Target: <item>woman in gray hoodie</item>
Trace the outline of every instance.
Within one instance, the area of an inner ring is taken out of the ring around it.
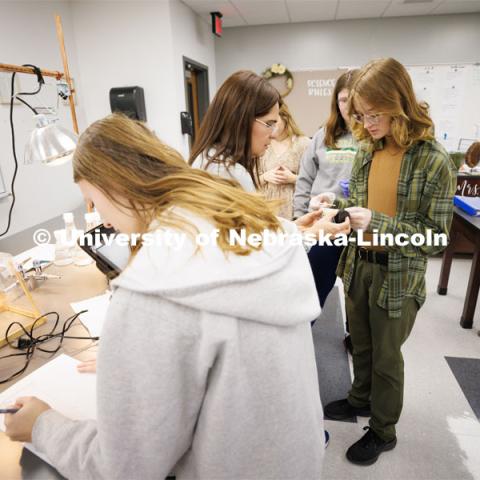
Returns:
[[[332,97],[330,114],[325,126],[316,133],[302,158],[294,196],[294,218],[298,218],[308,212],[310,199],[318,194],[326,192],[331,192],[341,199],[343,194],[339,184],[340,180],[349,180],[353,163],[357,150],[357,144],[350,130],[350,121],[347,111],[347,103],[350,89],[353,83],[357,70],[349,70],[340,76],[336,82]],[[343,247],[324,245],[315,245],[308,254],[314,277],[320,303],[322,308],[337,278],[335,273]]]
[[[87,201],[93,202],[107,224],[126,234],[141,233],[144,239],[133,253],[129,265],[113,283],[114,290],[100,342],[97,372],[97,420],[73,421],[34,397],[17,399],[18,413],[6,415],[7,435],[14,440],[31,442],[65,477],[76,479],[162,479],[172,472],[179,478],[228,479],[251,478],[274,479],[283,478],[320,479],[324,447],[323,422],[310,323],[319,313],[319,305],[305,250],[298,242],[232,243],[231,234],[284,233],[287,239],[299,232],[293,223],[279,220],[266,200],[238,189],[238,184],[189,167],[177,152],[165,145],[142,124],[116,114],[94,123],[82,134],[73,161],[74,177]],[[180,248],[172,248],[165,239],[174,234],[185,237]]]

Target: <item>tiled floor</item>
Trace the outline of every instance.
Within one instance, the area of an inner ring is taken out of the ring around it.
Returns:
[[[397,427],[398,445],[393,451],[384,453],[374,465],[367,467],[354,466],[345,459],[345,450],[364,433],[362,427],[367,425],[368,419],[359,418],[359,424],[326,421],[325,425],[331,436],[330,444],[326,452],[323,479],[347,480],[435,480],[480,479],[480,423],[472,411],[444,357],[449,356],[475,358],[480,358],[480,338],[477,334],[480,324],[480,307],[474,320],[474,328],[470,330],[462,329],[459,324],[471,263],[469,259],[454,259],[447,296],[439,296],[436,291],[440,270],[441,258],[430,259],[427,274],[427,301],[419,313],[413,330],[403,349],[405,361],[405,393],[403,414]]]

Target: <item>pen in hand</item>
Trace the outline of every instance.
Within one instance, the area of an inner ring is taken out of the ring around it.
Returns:
[[[1,409],[0,407],[0,414],[13,414],[17,412],[18,412],[19,409],[17,408],[9,408]]]

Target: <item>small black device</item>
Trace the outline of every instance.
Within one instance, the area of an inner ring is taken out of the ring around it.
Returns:
[[[333,223],[344,223],[347,217],[350,218],[350,216],[349,212],[343,209],[340,209],[337,213],[333,219]]]
[[[80,247],[91,257],[95,260],[97,266],[101,272],[105,274],[108,278],[113,279],[121,273],[127,265],[131,255],[131,251],[129,245],[121,245],[115,241],[116,231],[112,228],[108,228],[101,224],[85,233],[83,237],[79,238],[78,243]]]
[[[111,88],[109,93],[110,99],[110,105],[112,113],[116,112],[120,112],[125,114],[134,120],[147,121],[143,87],[133,86],[131,87],[119,87]]]
[[[181,128],[182,134],[187,134],[191,136],[193,136],[193,123],[192,118],[189,112],[185,111],[184,111],[180,113],[181,123]]]

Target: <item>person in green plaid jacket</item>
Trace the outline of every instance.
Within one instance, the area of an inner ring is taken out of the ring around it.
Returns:
[[[447,152],[433,137],[433,123],[428,114],[428,105],[416,101],[411,80],[405,68],[396,60],[389,58],[372,61],[362,68],[351,91],[349,102],[349,112],[353,121],[353,133],[361,144],[353,165],[350,183],[350,198],[336,201],[335,207],[347,209],[354,232],[340,260],[337,273],[343,280],[346,298],[346,309],[353,347],[354,382],[347,398],[330,403],[325,408],[325,416],[339,420],[359,415],[371,416],[367,433],[347,450],[347,458],[353,463],[367,465],[374,463],[382,452],[393,449],[397,441],[395,428],[403,406],[404,368],[401,347],[410,334],[418,310],[425,301],[425,274],[428,255],[438,253],[446,246],[453,213],[453,198],[456,182],[456,169]],[[360,239],[374,241],[373,233],[401,235],[401,242],[384,246],[359,246]],[[420,245],[422,239],[440,235],[446,241]],[[319,201],[329,201],[320,194]]]

